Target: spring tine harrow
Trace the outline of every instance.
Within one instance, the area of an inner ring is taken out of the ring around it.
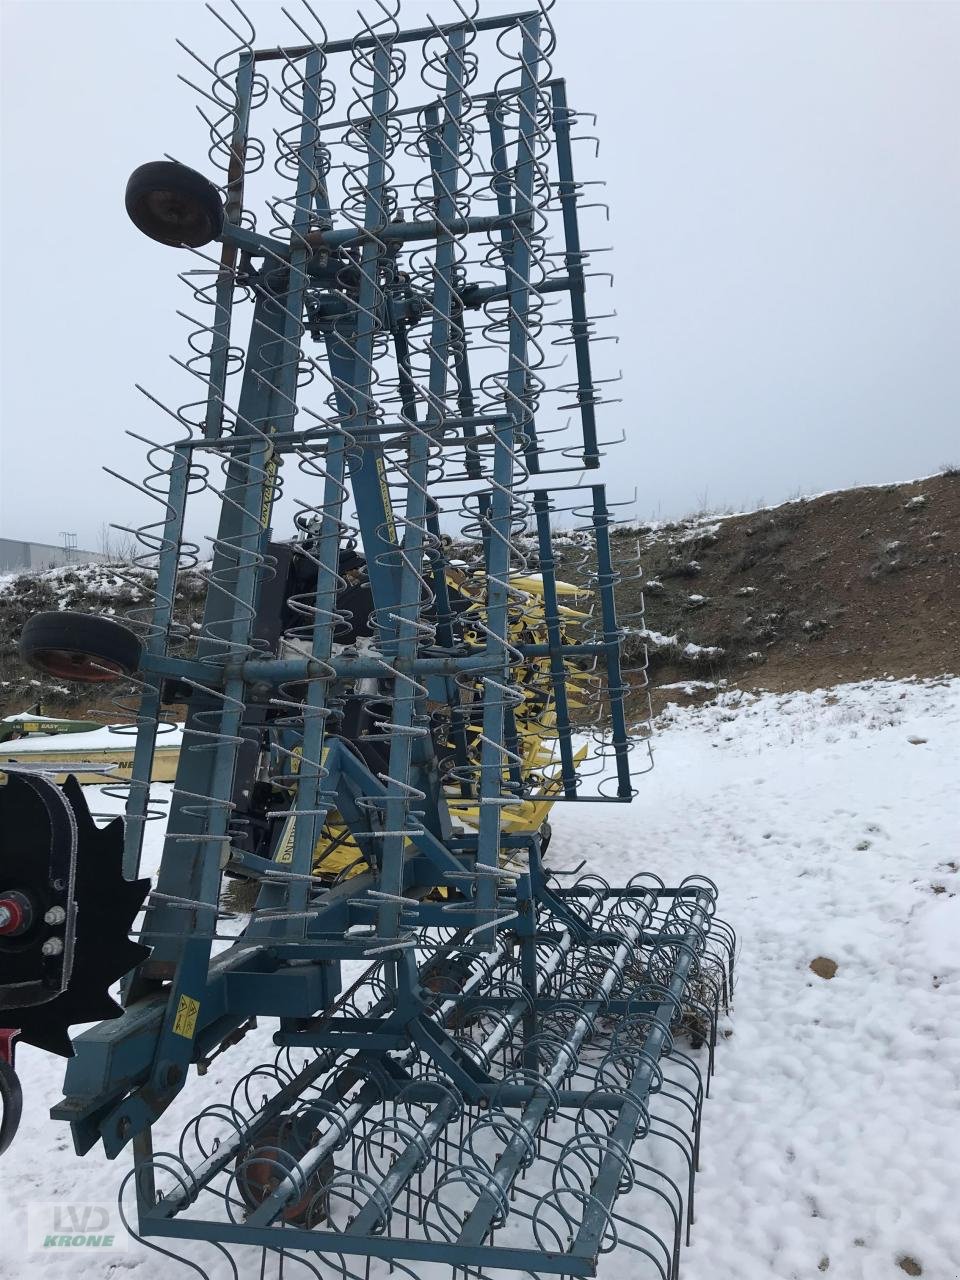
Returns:
[[[171,158],[136,169],[126,192],[130,219],[151,239],[188,254],[179,276],[189,291],[185,403],[167,406],[144,393],[169,434],[139,430],[151,470],[133,484],[156,508],[136,532],[139,567],[153,570],[154,598],[134,619],[140,638],[132,777],[125,782],[124,877],[140,874],[156,737],[165,720],[186,720],[161,858],[146,904],[122,1015],[78,1035],[55,1116],[71,1124],[77,1150],[134,1155],[121,1195],[130,1230],[147,1245],[212,1277],[257,1253],[261,1274],[363,1277],[595,1276],[615,1249],[632,1275],[675,1279],[692,1218],[700,1129],[721,1016],[731,1002],[735,934],[716,914],[716,886],[697,875],[671,887],[649,872],[614,887],[590,869],[572,876],[546,868],[552,805],[629,804],[649,763],[644,662],[623,641],[643,620],[617,618],[616,588],[641,568],[595,473],[608,449],[599,424],[618,370],[609,366],[607,314],[592,308],[596,182],[573,169],[592,121],[557,72],[549,0],[510,16],[483,13],[478,0],[451,0],[446,18],[404,30],[398,0],[365,3],[354,37],[332,35],[307,0],[279,11],[287,25],[264,45],[236,1],[210,8],[224,55],[184,48],[206,138],[205,175]],[[223,1053],[239,1064],[231,1091],[204,1104],[197,1075]],[[187,579],[206,593],[201,624],[185,626],[179,605]],[[218,526],[196,539],[197,513],[214,509]]]

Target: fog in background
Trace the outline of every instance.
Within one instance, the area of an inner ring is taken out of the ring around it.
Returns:
[[[588,176],[606,178],[611,220],[598,228],[613,250],[593,263],[614,273],[614,287],[593,292],[594,310],[618,312],[619,347],[603,355],[624,376],[602,421],[605,435],[627,434],[602,470],[614,498],[637,497],[637,515],[676,516],[702,506],[740,508],[831,488],[911,478],[959,461],[960,331],[960,5],[948,3],[739,2],[662,3],[559,0],[551,15],[559,38],[553,67],[567,78],[572,106],[597,112],[601,154]],[[157,415],[132,386],[137,380],[174,406],[198,398],[197,386],[166,355],[185,355],[183,255],[144,239],[123,212],[123,186],[135,166],[168,153],[217,177],[205,162],[206,129],[177,73],[192,74],[175,36],[209,56],[228,46],[200,1],[2,0],[2,423],[0,534],[55,543],[61,530],[75,531],[80,546],[96,550],[105,521],[138,524],[150,512],[140,495],[101,472],[104,463],[136,479],[144,475],[143,452],[123,431],[157,434]],[[278,2],[245,3],[263,46],[293,41]],[[313,0],[334,39],[356,30],[355,3]],[[404,4],[405,25],[457,17],[449,0]],[[484,0],[481,11],[506,12],[524,6]]]

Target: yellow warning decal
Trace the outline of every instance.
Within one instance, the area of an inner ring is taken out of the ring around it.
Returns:
[[[279,468],[279,460],[272,444],[270,443],[264,467],[265,476],[260,517],[261,526],[265,529],[269,526],[273,502],[276,495],[276,481]],[[269,427],[269,434],[273,436],[277,427]]]
[[[181,995],[173,1025],[173,1033],[188,1039],[192,1039],[194,1035],[198,1018],[200,1007],[199,1001],[185,995]]]
[[[295,842],[295,831],[296,819],[292,815],[287,821],[275,858],[275,862],[288,864],[292,862]]]
[[[293,861],[296,830],[296,815],[291,815],[287,820],[277,850],[274,861],[278,863],[289,864]],[[302,756],[302,746],[297,746],[292,753],[292,768],[294,773],[299,773]],[[330,747],[324,747],[321,756],[321,766],[325,763]]]
[[[397,531],[386,476],[386,470],[383,458],[378,455],[376,459],[380,490],[385,514],[385,521],[389,535],[389,541],[397,543]]]

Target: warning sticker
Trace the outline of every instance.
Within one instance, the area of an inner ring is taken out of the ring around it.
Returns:
[[[296,815],[290,815],[285,825],[275,854],[274,861],[281,864],[289,864],[293,862],[296,831]],[[302,757],[302,746],[297,746],[292,753],[292,768],[294,773],[299,773]],[[324,747],[321,756],[321,766],[325,764],[329,751],[329,747]]]
[[[181,995],[178,1005],[176,1016],[173,1025],[173,1033],[188,1039],[192,1039],[195,1032],[200,1006],[200,1002],[185,995]]]
[[[288,864],[293,861],[293,856],[295,840],[296,820],[292,815],[288,819],[275,856],[275,862]]]
[[[268,441],[266,454],[263,463],[263,486],[260,515],[260,523],[263,530],[267,529],[270,523],[273,504],[278,492],[278,486],[277,481],[279,469],[279,458],[275,451],[273,444]],[[270,438],[276,433],[277,429],[276,425],[270,425],[267,429],[267,434]]]
[[[376,458],[376,466],[378,474],[381,497],[384,509],[386,527],[390,542],[397,543],[397,529],[391,501],[384,460],[379,454]]]
[[[264,466],[265,478],[260,517],[261,526],[265,529],[269,526],[272,508],[277,489],[276,483],[279,466],[278,459],[271,446],[270,455]]]

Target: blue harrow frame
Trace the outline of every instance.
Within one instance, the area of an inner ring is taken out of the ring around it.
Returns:
[[[176,411],[178,438],[150,450],[163,518],[137,533],[157,582],[141,666],[136,750],[126,809],[125,875],[140,870],[156,732],[173,686],[188,712],[162,858],[140,935],[152,955],[126,983],[124,1016],[80,1035],[55,1117],[71,1122],[77,1151],[133,1149],[138,1235],[148,1241],[254,1246],[270,1257],[296,1257],[318,1275],[368,1275],[371,1258],[418,1277],[435,1265],[464,1272],[589,1275],[618,1241],[662,1277],[676,1274],[684,1210],[689,1225],[703,1088],[700,1066],[676,1044],[684,1027],[707,1046],[709,1076],[718,1014],[732,988],[733,933],[715,917],[716,889],[697,876],[673,888],[646,874],[617,889],[591,874],[565,886],[544,868],[540,831],[504,830],[503,812],[529,798],[518,719],[526,675],[535,666],[556,744],[556,803],[629,803],[636,787],[615,589],[623,570],[611,547],[612,514],[602,484],[554,486],[552,474],[598,468],[603,450],[595,422],[602,395],[591,364],[597,321],[588,314],[580,215],[585,187],[573,177],[572,140],[579,118],[554,72],[548,7],[401,31],[391,4],[350,41],[328,40],[310,6],[302,45],[256,49],[242,30],[234,58],[213,64],[211,159],[224,170],[220,259],[199,251],[186,281],[211,315],[185,367],[206,390],[199,412]],[[285,468],[306,475],[315,587],[284,602],[294,617],[282,645],[266,649],[256,631],[275,567],[270,541]],[[272,764],[290,799],[271,816],[295,822],[284,862],[237,847],[233,796],[240,752],[271,722]],[[263,1016],[277,1020],[275,1061],[244,1073],[230,1100],[204,1107],[167,1152],[154,1131],[188,1085],[190,1069],[233,1045]],[[187,500],[200,489],[220,498],[202,629],[192,649],[175,616],[178,576],[189,560]],[[573,510],[591,575],[592,621],[570,638],[557,588],[555,512]],[[268,205],[278,226],[259,232],[246,198],[265,151],[250,123],[267,102],[293,115],[293,125],[276,133],[277,167],[288,194]],[[370,644],[342,645],[342,549],[352,538],[362,548],[372,600]],[[366,869],[332,886],[317,884],[313,859],[326,817],[335,810],[366,851]],[[483,603],[466,636],[450,599],[450,519],[475,549]],[[387,765],[372,769],[337,729],[345,697],[376,698]],[[225,872],[256,880],[257,902],[237,939],[224,947],[218,929]],[[516,574],[534,563],[542,586],[543,633],[518,635]],[[547,387],[544,335],[553,324],[576,377]],[[548,395],[574,416],[575,446],[546,447]],[[616,1200],[646,1190],[666,1225],[647,1226],[616,1213]],[[594,785],[577,761],[576,737],[594,735],[610,782]],[[401,81],[419,54],[427,99],[407,106]],[[505,65],[484,92],[477,87],[484,38]],[[668,1144],[674,1165],[661,1172],[632,1151]],[[594,705],[571,707],[571,680],[588,671]],[[454,765],[442,770],[430,716],[441,718]],[[476,830],[456,823],[456,799],[477,807]],[[684,1122],[657,1117],[655,1106],[680,1106]],[[237,303],[252,304],[248,330],[238,332]],[[346,120],[334,107],[349,74]],[[316,378],[326,388],[319,402],[304,390]]]

